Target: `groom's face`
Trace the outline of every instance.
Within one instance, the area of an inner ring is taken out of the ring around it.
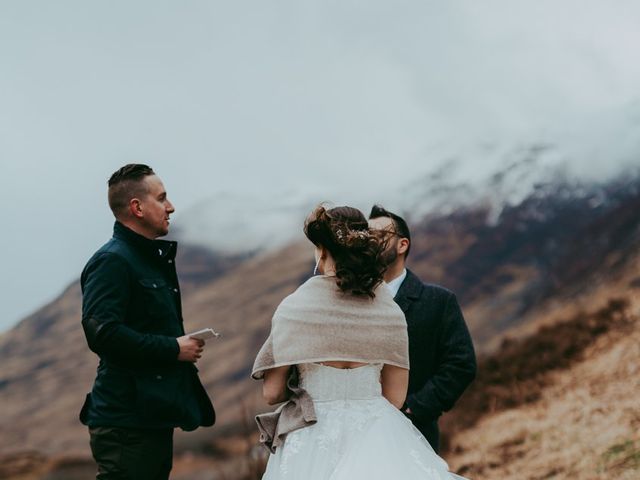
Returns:
[[[155,175],[145,177],[143,181],[147,183],[148,192],[140,202],[144,212],[143,221],[145,225],[145,229],[155,238],[167,235],[169,231],[170,216],[175,210],[172,204],[169,200],[164,186],[159,177]]]
[[[369,219],[369,227],[373,229],[387,233],[388,244],[382,256],[386,265],[390,265],[397,261],[400,253],[398,251],[400,238],[396,232],[395,225],[392,219],[388,217],[380,217],[373,219]]]

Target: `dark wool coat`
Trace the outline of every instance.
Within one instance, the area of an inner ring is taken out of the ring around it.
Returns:
[[[472,340],[457,300],[453,293],[441,287],[424,283],[414,274],[407,269],[407,275],[394,298],[405,314],[408,326],[409,340],[410,369],[408,393],[405,408],[409,407],[412,413],[409,417],[415,425],[423,434],[437,452],[439,444],[438,419],[443,412],[450,410],[476,375],[476,360]]]
[[[178,361],[179,348],[176,338],[184,334],[179,285],[175,269],[176,242],[147,239],[116,221],[112,239],[95,253],[84,268],[80,279],[83,296],[82,325],[89,346],[100,358],[93,389],[87,396],[80,415],[81,422],[91,427],[165,428],[178,427],[189,430],[214,424],[215,418],[214,409],[199,379],[195,365],[189,362]]]

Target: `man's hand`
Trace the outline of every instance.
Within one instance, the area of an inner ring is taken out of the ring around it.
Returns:
[[[178,361],[186,361],[194,363],[198,361],[201,356],[203,351],[203,347],[205,343],[203,340],[192,338],[187,335],[176,338],[180,349],[178,356]]]

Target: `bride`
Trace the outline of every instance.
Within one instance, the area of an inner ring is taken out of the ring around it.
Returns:
[[[408,351],[407,328],[404,315],[381,282],[385,268],[382,254],[387,241],[378,234],[369,230],[367,220],[359,210],[349,207],[326,208],[319,205],[305,221],[304,233],[315,246],[316,270],[320,274],[309,279],[279,305],[273,317],[271,333],[255,359],[252,376],[263,381],[263,393],[269,404],[283,403],[276,411],[256,416],[262,441],[271,452],[263,480],[358,480],[395,479],[410,480],[463,479],[449,471],[446,462],[435,453],[429,444],[400,410],[405,400],[408,382]]]

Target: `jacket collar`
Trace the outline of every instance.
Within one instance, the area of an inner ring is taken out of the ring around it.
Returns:
[[[151,240],[135,232],[118,221],[114,223],[114,230],[113,237],[124,241],[143,253],[153,258],[158,259],[171,260],[175,259],[177,248],[177,242],[173,241],[157,240]]]
[[[407,275],[400,287],[394,299],[404,312],[406,312],[411,302],[419,298],[424,287],[423,283],[411,270],[407,269]]]

